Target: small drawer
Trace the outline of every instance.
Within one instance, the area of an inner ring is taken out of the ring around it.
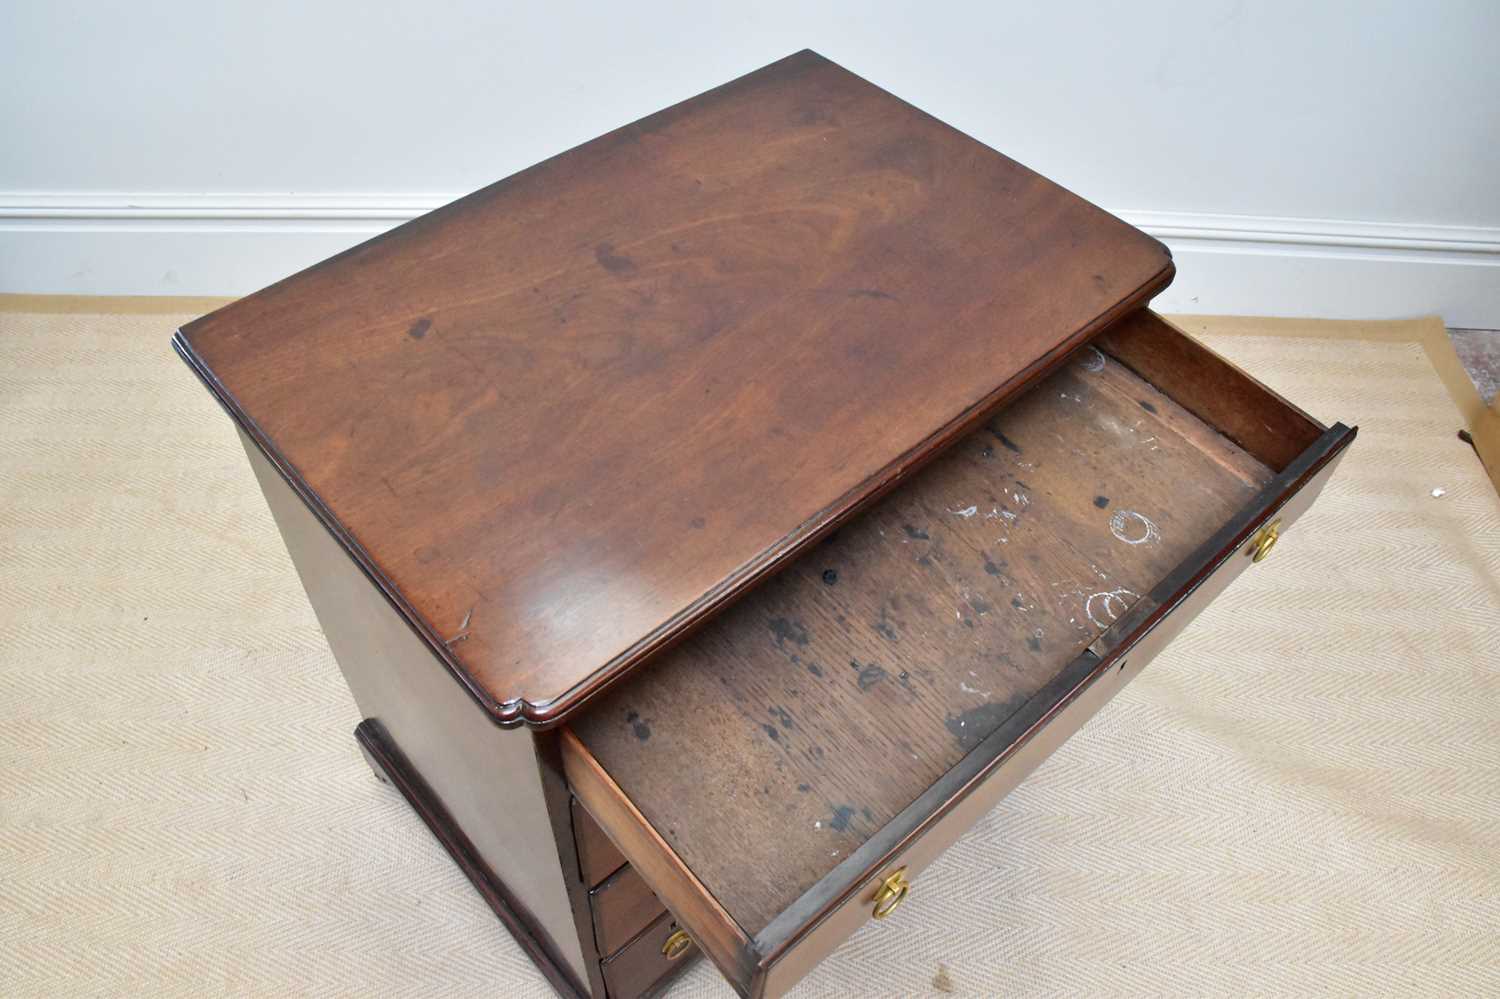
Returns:
[[[1158,317],[1144,311],[1116,325],[971,435],[731,608],[593,704],[561,732],[562,761],[575,794],[710,959],[744,996],[781,995],[866,921],[882,918],[899,927],[905,899],[922,895],[922,871],[1099,709],[1240,572],[1272,552],[1325,483],[1356,432],[1339,424],[1327,429]]]
[[[595,887],[622,867],[626,861],[618,849],[582,806],[574,799],[571,803],[572,822],[581,878],[587,887]]]
[[[596,944],[600,955],[610,956],[616,952],[665,911],[663,906],[633,867],[625,866],[589,892],[594,924]]]
[[[696,945],[670,914],[665,914],[612,957],[603,962],[602,969],[607,990],[612,999],[632,999],[649,993],[667,977],[689,964],[698,952]]]

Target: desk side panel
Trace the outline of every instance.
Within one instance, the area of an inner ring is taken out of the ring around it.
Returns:
[[[290,488],[258,448],[241,432],[242,443],[320,624],[363,717],[379,721],[398,748],[432,789],[511,896],[510,902],[543,945],[583,983],[591,980],[566,886],[563,863],[548,813],[533,733],[525,729],[500,729],[433,659],[433,655]]]

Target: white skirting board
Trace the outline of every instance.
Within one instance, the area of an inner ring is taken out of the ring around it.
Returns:
[[[255,290],[452,199],[442,195],[89,195],[17,193],[0,195],[0,292],[47,294],[151,295],[236,295]],[[1437,313],[1455,327],[1500,328],[1500,228],[1120,210],[1119,216],[1164,240],[1172,249],[1179,269],[1176,281],[1155,303],[1159,309],[1204,314],[1283,315],[1329,318],[1393,318]]]

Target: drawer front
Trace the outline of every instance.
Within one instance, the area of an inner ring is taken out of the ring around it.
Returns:
[[[588,813],[586,809],[574,799],[571,804],[572,821],[581,877],[587,887],[594,888],[625,865],[625,858],[618,849]]]
[[[1280,473],[1256,499],[1196,551],[1030,701],[907,808],[750,939],[699,882],[569,729],[561,739],[565,768],[577,794],[707,954],[743,996],[781,995],[881,909],[898,947],[904,899],[921,896],[921,872],[1129,682],[1169,640],[1261,554],[1273,557],[1275,546],[1296,543],[1280,540],[1325,484],[1355,432],[1337,425]],[[907,887],[897,896],[892,876],[899,872]],[[1277,540],[1268,544],[1266,530],[1275,523]]]
[[[612,955],[665,912],[664,907],[634,868],[625,866],[590,892],[591,909],[593,914],[596,944],[600,955]]]
[[[881,909],[895,908],[884,917],[898,939],[900,899],[892,898],[889,879],[900,871],[907,898],[921,895],[920,872],[987,813],[1145,667],[1150,660],[1260,554],[1266,559],[1280,541],[1264,544],[1266,529],[1276,523],[1278,539],[1311,504],[1331,476],[1353,433],[1338,426],[1328,432],[1331,449],[1318,449],[1286,469],[1287,490],[1228,526],[1203,547],[1217,549],[1188,561],[1202,566],[1188,578],[1168,578],[1057,679],[1057,690],[1044,690],[1034,702],[983,743],[964,762],[866,845],[878,849],[882,837],[896,844],[893,855],[867,877],[856,891],[839,897],[817,887],[758,935],[767,971],[755,994],[781,995]],[[1005,747],[991,759],[991,745]]]
[[[689,964],[698,952],[696,946],[670,914],[663,914],[659,919],[612,957],[603,962],[603,974],[610,999],[633,999],[649,992],[664,978]]]

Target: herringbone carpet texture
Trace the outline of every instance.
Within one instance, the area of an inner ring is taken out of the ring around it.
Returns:
[[[1470,451],[1456,440],[1457,415],[1419,347],[1408,343],[1216,334],[1206,339],[1322,418],[1361,424],[1363,433],[1322,499],[1260,568],[1246,574],[1107,710],[920,879],[900,918],[869,926],[799,987],[799,995],[1500,994],[1500,505]],[[0,315],[0,994],[326,994],[543,996],[548,989],[397,794],[370,777],[350,735],[358,720],[226,419],[166,346],[178,316]],[[672,990],[675,997],[731,994],[702,964]]]

